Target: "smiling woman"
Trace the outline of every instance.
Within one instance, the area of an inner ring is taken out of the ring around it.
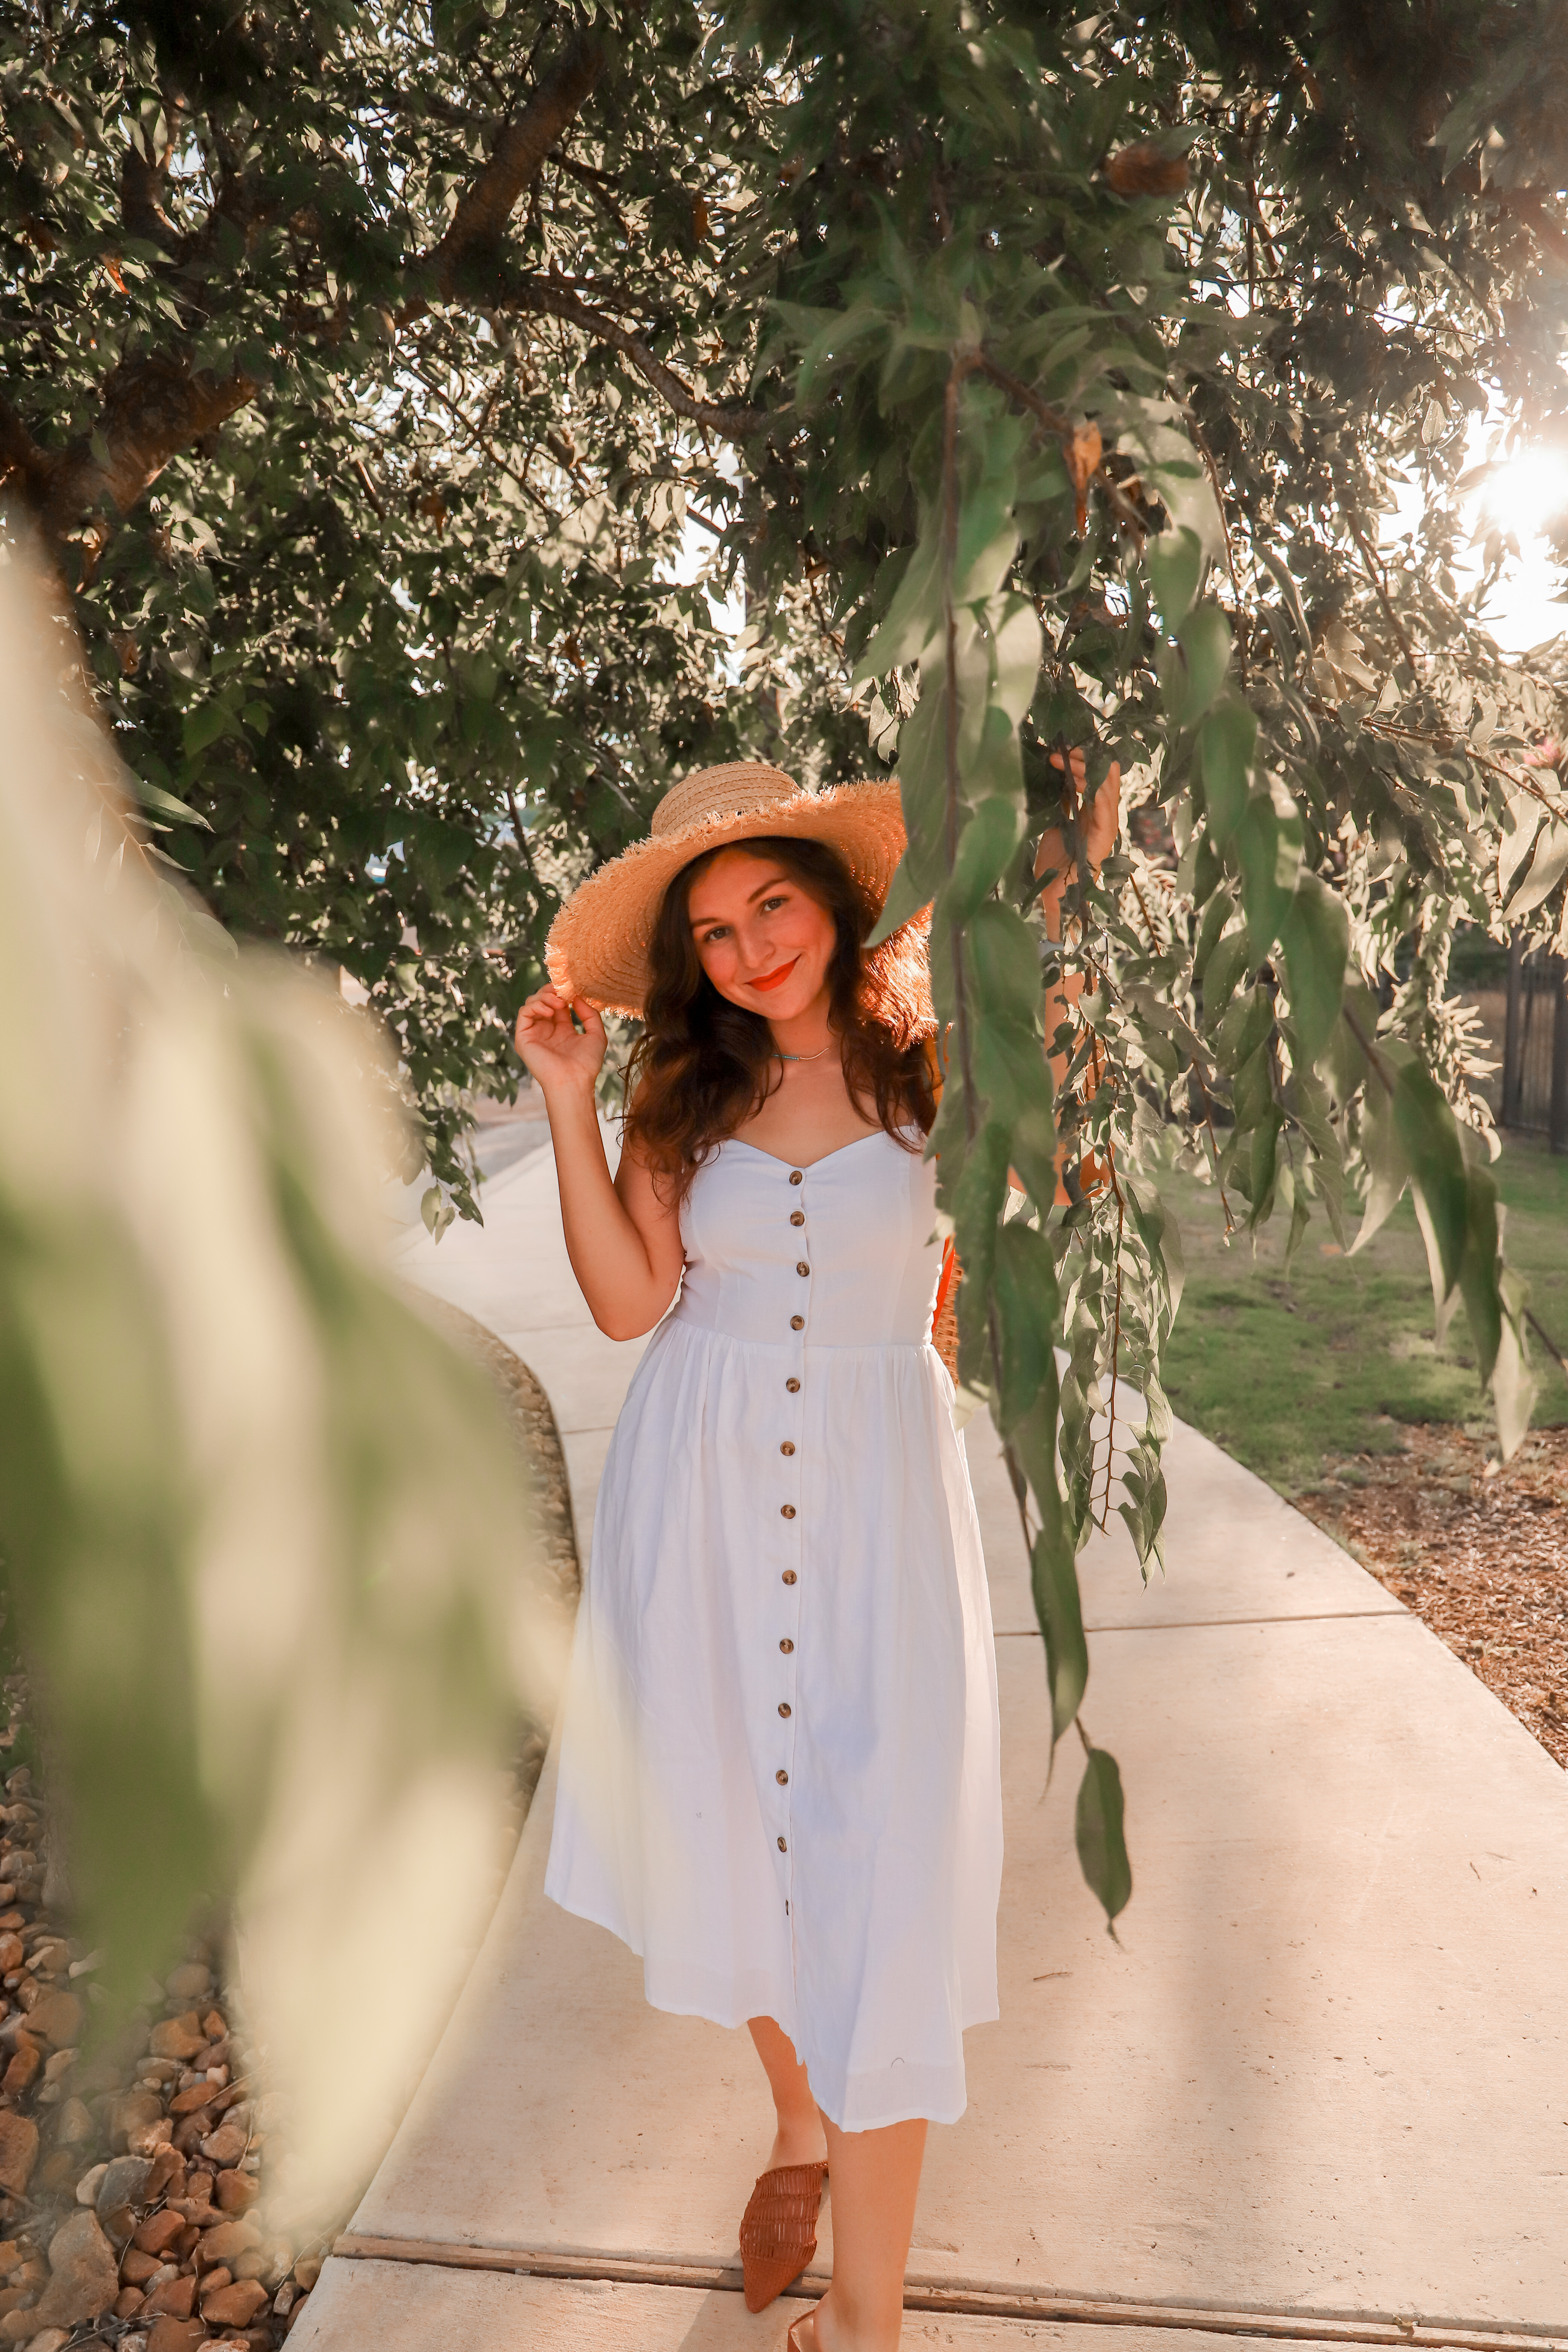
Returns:
[[[552,934],[552,985],[523,1006],[518,1046],[543,1089],[555,1142],[568,1250],[596,1321],[615,1337],[657,1329],[635,1376],[605,1462],[569,1686],[546,1893],[639,1953],[652,2004],[749,2029],[772,2089],[777,2130],[739,2228],[748,2306],[763,2309],[811,2259],[825,2172],[833,2170],[834,2281],[819,2306],[790,2331],[795,2352],[893,2352],[926,2128],[964,2111],[963,2031],[994,2016],[1001,1823],[994,1657],[976,1515],[931,1322],[942,1263],[933,1163],[921,1150],[936,1111],[921,926],[866,949],[903,844],[894,784],[807,795],[776,771],[703,771],[665,796],[650,840],[589,879]],[[611,1184],[593,1098],[605,1034],[593,1000],[618,991],[645,1010],[619,1170]]]
[[[777,835],[710,852],[682,870],[666,893],[650,940],[647,1030],[633,1060],[628,1139],[677,1198],[725,1135],[739,1134],[769,1150],[787,1132],[795,1156],[817,1158],[878,1126],[900,1141],[911,1124],[922,1138],[934,1116],[930,1058],[922,1041],[932,1033],[919,927],[910,926],[874,950],[861,947],[875,920],[877,905],[828,842]]]

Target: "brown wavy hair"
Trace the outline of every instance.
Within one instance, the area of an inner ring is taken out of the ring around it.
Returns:
[[[763,1105],[783,1079],[767,1019],[721,996],[702,967],[691,929],[688,903],[692,885],[727,846],[765,857],[788,875],[834,921],[837,940],[827,968],[831,1025],[842,1042],[844,1073],[852,1097],[897,1142],[917,1149],[900,1129],[912,1126],[924,1137],[935,1119],[936,1100],[927,1042],[934,1034],[922,922],[911,921],[873,950],[863,945],[880,911],[834,849],[821,841],[794,836],[761,836],[710,850],[683,867],[667,888],[650,942],[643,1032],[628,1065],[625,1138],[657,1174],[674,1181],[674,1199],[682,1200],[698,1168]]]

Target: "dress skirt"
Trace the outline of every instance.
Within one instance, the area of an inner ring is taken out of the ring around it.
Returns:
[[[1002,1850],[997,1692],[989,1604],[976,1518],[947,1374],[928,1339],[940,1265],[931,1165],[879,1130],[803,1169],[731,1139],[698,1171],[681,1217],[688,1262],[679,1301],[653,1337],[631,1384],[606,1460],[569,1678],[547,1894],[569,1911],[603,1925],[640,1955],[650,2003],[731,2027],[767,2015],[790,2035],[821,2109],[843,2130],[868,2129],[914,2117],[953,2122],[965,2106],[963,2031],[996,2016],[995,1926]]]

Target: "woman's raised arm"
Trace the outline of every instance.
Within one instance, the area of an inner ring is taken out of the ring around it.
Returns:
[[[595,1083],[605,1050],[605,1033],[598,1013],[584,1001],[573,1004],[548,985],[529,998],[518,1013],[516,1048],[543,1094],[557,1165],[564,1233],[572,1266],[598,1328],[616,1340],[641,1337],[658,1321],[675,1297],[683,1264],[678,1210],[660,1200],[648,1170],[630,1152],[624,1152],[619,1173],[612,1182],[595,1100]],[[573,1025],[574,1008],[584,1027]]]

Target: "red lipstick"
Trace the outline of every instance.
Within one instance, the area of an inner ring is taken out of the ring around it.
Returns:
[[[784,965],[777,968],[769,974],[752,981],[750,984],[756,990],[769,992],[782,985],[800,961],[798,956]]]

